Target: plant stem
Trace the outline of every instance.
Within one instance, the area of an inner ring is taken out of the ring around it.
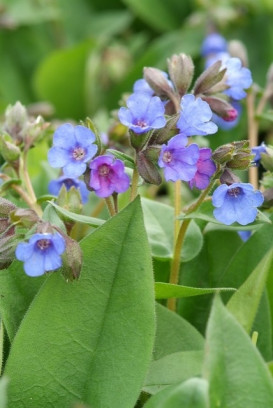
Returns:
[[[178,235],[178,234],[180,227],[181,221],[177,218],[180,214],[181,210],[181,189],[182,185],[181,180],[179,180],[174,183],[174,217],[175,215],[174,224],[174,235],[175,239]]]
[[[169,283],[177,285],[179,280],[179,275],[181,260],[181,252],[186,233],[191,220],[192,219],[184,219],[181,225],[176,239],[175,244],[172,263],[171,268]],[[195,202],[187,209],[186,214],[187,215],[198,209],[212,188],[215,182],[215,180],[218,176],[220,172],[219,167],[214,176],[211,180],[208,186],[201,194],[196,202]],[[177,299],[175,298],[170,298],[167,302],[167,306],[171,311],[176,311],[176,307]]]
[[[118,195],[117,193],[113,193],[113,198],[115,213],[118,213]]]
[[[22,170],[23,172],[25,185],[28,193],[31,200],[35,203],[37,202],[37,199],[34,191],[32,185],[27,168],[27,152],[24,152],[23,157],[22,166]]]
[[[139,174],[136,166],[133,171],[132,180],[131,190],[130,201],[132,201],[136,198],[137,194],[138,186]]]
[[[253,147],[258,145],[258,122],[255,116],[255,96],[252,88],[248,92],[246,101],[247,103],[248,126],[248,136],[250,148],[254,148]],[[249,167],[249,182],[253,185],[255,189],[258,189],[258,168],[253,166]]]
[[[114,216],[116,214],[112,201],[110,197],[106,197],[105,200],[108,210],[111,216]]]

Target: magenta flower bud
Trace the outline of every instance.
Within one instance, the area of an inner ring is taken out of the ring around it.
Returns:
[[[108,197],[114,193],[122,193],[126,191],[129,187],[130,183],[130,178],[125,172],[125,168],[124,164],[120,159],[116,159],[112,156],[108,155],[103,155],[105,156],[100,156],[94,159],[89,165],[91,170],[89,186],[92,188],[97,196],[104,198]]]
[[[233,108],[227,111],[227,115],[224,117],[223,118],[225,121],[230,122],[231,122],[237,119],[238,115],[237,109]]]

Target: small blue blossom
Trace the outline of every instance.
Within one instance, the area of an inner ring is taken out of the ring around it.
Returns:
[[[260,146],[253,147],[251,150],[252,154],[255,154],[255,156],[253,160],[254,161],[256,165],[258,165],[261,159],[261,154],[263,153],[267,154],[267,151],[266,146],[264,142],[262,142]]]
[[[227,225],[231,225],[232,223],[237,222],[242,225],[246,225],[254,221],[257,215],[257,208],[264,202],[264,197],[260,191],[255,191],[253,187],[250,183],[234,183],[229,186],[225,184],[220,185],[214,192],[212,198],[213,206],[217,208],[213,212],[217,220]]]
[[[24,262],[24,269],[26,274],[33,277],[42,275],[46,272],[56,270],[62,266],[62,260],[60,255],[65,251],[66,244],[64,238],[58,233],[53,234],[49,233],[37,233],[32,235],[28,243],[19,243],[15,252],[17,259]]]
[[[195,96],[191,94],[187,94],[182,97],[181,102],[181,106],[182,110],[179,118],[177,122],[177,127],[183,135],[187,136],[200,135],[206,135],[216,133],[218,129],[215,123],[211,122],[212,116],[212,112],[208,103],[204,101],[200,98],[195,98]]]
[[[174,182],[178,180],[190,181],[194,176],[197,170],[197,163],[199,156],[199,148],[197,144],[192,144],[186,147],[188,141],[186,136],[179,134],[169,140],[167,145],[163,144],[161,150],[158,162],[159,167],[164,168],[164,176],[167,181],[172,181]]]
[[[83,205],[84,204],[88,201],[89,192],[84,182],[75,178],[69,178],[65,176],[62,176],[55,180],[51,180],[49,183],[48,188],[50,194],[58,196],[59,192],[61,189],[62,185],[64,185],[68,191],[73,186],[77,189],[79,189]]]
[[[139,80],[135,81],[133,88],[133,92],[135,93],[139,92],[143,93],[147,93],[148,95],[153,96],[154,94],[154,90],[153,90],[145,79],[137,79]]]
[[[238,231],[238,234],[242,240],[243,241],[245,242],[249,239],[251,235],[251,231],[249,230],[241,230],[243,231]]]
[[[48,153],[48,159],[51,166],[56,168],[61,167],[65,176],[74,178],[78,177],[84,173],[86,169],[88,161],[93,158],[96,153],[98,148],[94,143],[96,138],[93,132],[89,129],[83,126],[76,126],[74,127],[70,124],[63,124],[55,131],[53,139],[53,146]]]
[[[227,42],[224,37],[220,35],[221,34],[214,32],[216,33],[211,33],[207,35],[202,44],[201,51],[202,57],[206,57],[211,54],[214,54],[227,51]]]
[[[159,97],[155,96],[151,96],[146,93],[138,92],[132,94],[127,100],[127,108],[121,107],[118,114],[119,116],[120,122],[136,133],[139,134],[147,132],[152,129],[158,129],[164,127],[166,123],[166,118],[165,120],[164,113],[165,109],[163,104]]]
[[[247,96],[246,95],[245,89],[247,89],[251,86],[252,82],[252,76],[250,70],[247,68],[242,66],[242,61],[238,58],[230,58],[224,63],[223,67],[227,69],[226,74],[227,78],[226,83],[229,87],[229,89],[225,90],[224,93],[235,100],[240,100]]]

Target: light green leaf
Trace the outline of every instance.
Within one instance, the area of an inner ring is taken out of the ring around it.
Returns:
[[[180,298],[187,297],[196,296],[223,291],[236,291],[236,288],[197,288],[191,287],[160,282],[155,282],[155,289],[156,299]]]
[[[171,206],[143,198],[142,199],[142,203],[144,215],[145,225],[151,247],[153,257],[160,259],[171,259],[173,255],[174,214],[174,210]],[[183,262],[187,262],[195,257],[201,250],[203,243],[203,236],[199,228],[195,222],[191,222],[188,227],[182,249],[181,258]]]
[[[96,227],[100,226],[105,223],[105,220],[78,214],[71,212],[59,206],[52,201],[48,203],[55,208],[58,213],[62,215],[66,218],[73,221],[86,224],[91,226]]]
[[[170,354],[158,360],[152,362],[142,390],[150,394],[155,394],[170,385],[176,384],[186,380],[192,377],[201,375],[203,359],[204,354],[203,350],[199,350],[195,351],[183,351]]]
[[[260,354],[242,327],[228,311],[217,296],[215,299],[207,327],[206,349],[203,376],[208,379],[210,386],[210,396],[211,408],[221,407],[252,408],[267,408],[273,406],[273,382],[269,371]]]
[[[239,322],[243,327],[249,334],[253,324],[261,300],[262,294],[265,288],[267,277],[270,270],[272,270],[272,264],[273,250],[270,250],[262,259],[244,283],[240,287],[236,293],[231,297],[227,305],[227,308]]]
[[[14,340],[4,373],[10,378],[9,399],[12,407],[45,408],[52,406],[66,408],[77,401],[81,401],[95,408],[133,408],[145,379],[151,357],[154,340],[155,320],[152,265],[148,243],[144,227],[139,199],[137,199],[104,225],[81,241],[81,248],[83,252],[83,265],[80,280],[68,284],[59,273],[53,272],[41,289],[20,327]]]
[[[6,377],[2,377],[0,380],[0,407],[2,408],[6,408],[7,406],[8,399],[7,398],[7,388],[9,384],[9,379]]]
[[[169,310],[165,307],[157,303],[156,306],[156,333],[153,358],[156,360],[160,359],[166,355],[182,351],[203,350],[204,344],[204,339],[200,333],[188,322],[177,314]]]
[[[199,378],[191,378],[186,381],[180,384],[169,387],[160,392],[154,396],[145,404],[144,408],[210,408],[209,401],[208,390],[209,386],[207,381],[203,379]]]

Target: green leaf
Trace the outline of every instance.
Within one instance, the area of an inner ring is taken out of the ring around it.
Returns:
[[[59,228],[65,233],[66,233],[66,228],[64,223],[59,216],[55,208],[51,205],[52,203],[53,202],[49,202],[47,206],[46,206],[44,210],[42,219],[45,221],[49,222],[52,225],[54,225]]]
[[[122,160],[124,162],[125,166],[130,168],[133,169],[135,168],[135,163],[133,159],[131,157],[124,153],[113,149],[107,149],[107,153],[109,153],[113,155],[118,159]]]
[[[211,408],[221,407],[252,408],[267,408],[273,406],[273,382],[269,371],[261,356],[242,327],[222,304],[218,295],[214,302],[207,328],[206,350],[203,376],[208,379],[210,386],[210,396]]]
[[[270,111],[264,112],[264,113],[259,115],[258,118],[259,119],[264,119],[272,122],[273,120],[273,112],[272,110],[268,110]]]
[[[209,408],[209,399],[208,392],[209,386],[207,381],[203,379],[199,378],[191,378],[186,381],[180,384],[169,387],[160,392],[154,396],[145,404],[144,408]]]
[[[105,220],[78,214],[71,212],[59,206],[52,201],[50,201],[49,204],[54,207],[59,214],[70,220],[81,223],[96,227],[100,226],[105,223]]]
[[[270,250],[262,259],[244,283],[240,287],[236,293],[232,295],[227,305],[227,308],[239,322],[248,333],[250,333],[261,299],[266,283],[267,277],[270,269],[272,271],[272,264],[273,250]]]
[[[243,230],[252,230],[259,227],[262,224],[267,223],[271,223],[270,219],[264,214],[258,210],[258,214],[255,221],[245,226],[235,223],[229,226],[217,221],[213,215],[214,208],[211,201],[206,201],[195,211],[187,215],[183,215],[177,218],[182,219],[199,219],[210,222],[224,229],[240,231]]]
[[[4,327],[3,322],[1,319],[0,328],[0,374],[1,376],[3,366],[4,354]],[[1,408],[1,403],[0,406]]]
[[[181,351],[203,350],[204,344],[204,339],[200,333],[191,324],[181,317],[160,304],[156,304],[156,320],[157,324],[153,358],[157,360],[167,355]]]
[[[93,407],[133,408],[143,384],[150,362],[154,340],[155,322],[152,266],[149,247],[144,227],[139,199],[137,199],[104,225],[81,241],[81,248],[83,252],[83,264],[80,279],[68,284],[59,273],[52,273],[43,286],[22,323],[13,343],[4,373],[10,378],[9,399],[13,408],[20,407],[24,404],[30,408],[54,406],[61,408],[66,408],[78,400],[88,404]]]
[[[45,276],[31,278],[25,274],[23,267],[23,263],[15,260],[8,269],[0,271],[0,314],[10,341],[12,342],[24,316],[28,309],[33,299],[40,288],[40,287],[45,280]]]
[[[153,27],[159,30],[172,30],[175,28],[180,27],[181,21],[189,13],[190,9],[190,1],[186,0],[182,2],[177,0],[171,0],[167,2],[159,2],[156,0],[124,0],[127,6],[131,8],[138,17],[142,18],[145,22],[149,24]]]
[[[0,407],[2,408],[6,408],[7,406],[8,399],[7,398],[7,389],[9,381],[10,380],[6,377],[2,377],[0,380]]]
[[[42,100],[46,100],[52,103],[56,110],[55,115],[61,118],[65,118],[69,117],[79,119],[85,116],[85,68],[87,58],[94,46],[94,42],[89,40],[79,44],[73,48],[55,51],[46,58],[41,64],[36,72],[34,79],[34,84],[38,97]]]
[[[180,298],[187,297],[203,295],[217,292],[222,291],[237,291],[233,288],[197,288],[191,287],[160,282],[155,282],[155,289],[156,299]]]
[[[150,394],[155,394],[166,387],[186,380],[192,377],[201,375],[203,359],[204,353],[202,349],[197,351],[186,351],[173,353],[151,363],[149,371],[144,384],[143,391],[144,391]]]
[[[152,252],[152,257],[159,259],[171,259],[173,256],[174,210],[171,206],[143,198],[142,199],[142,203],[146,228]],[[187,230],[184,243],[182,249],[181,257],[183,262],[187,262],[197,256],[201,249],[203,244],[203,236],[199,228],[195,222],[191,222]]]

